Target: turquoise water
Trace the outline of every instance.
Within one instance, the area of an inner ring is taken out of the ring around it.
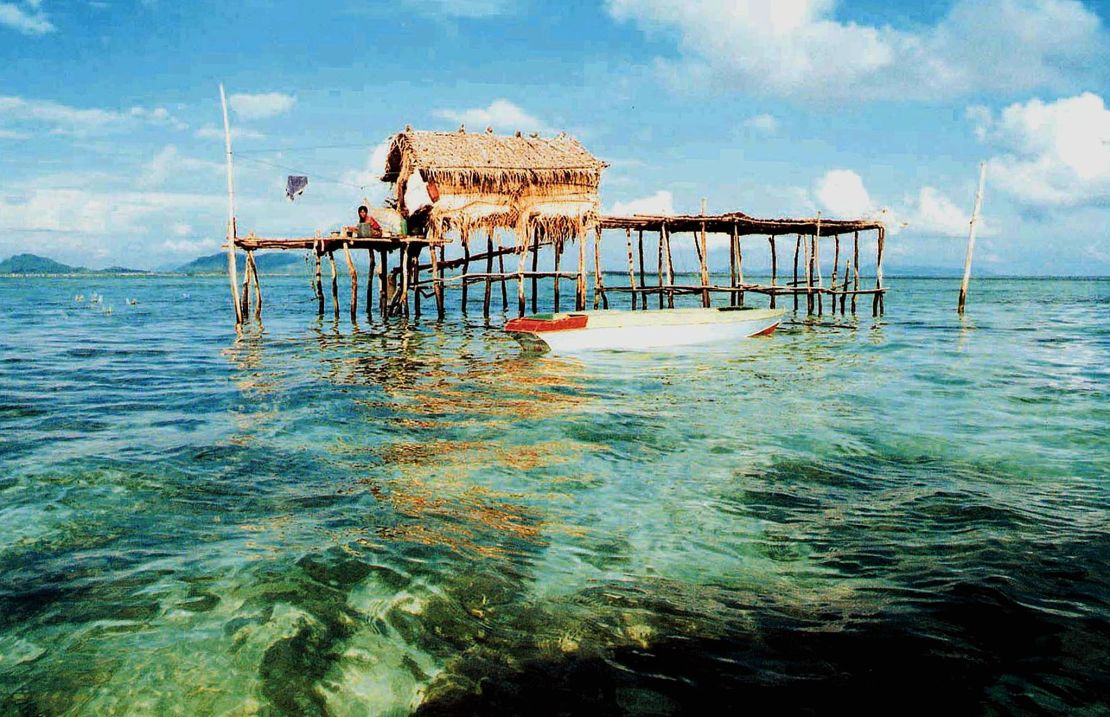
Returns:
[[[956,318],[953,280],[893,280],[885,318],[794,319],[772,338],[725,349],[564,357],[528,354],[473,312],[444,322],[318,320],[307,278],[264,277],[266,329],[230,330],[227,284],[220,278],[77,278],[0,280],[0,715],[247,714],[704,714],[726,706],[787,712],[947,710],[960,714],[1105,714],[1110,685],[1110,280],[987,280],[974,283],[968,319]]]

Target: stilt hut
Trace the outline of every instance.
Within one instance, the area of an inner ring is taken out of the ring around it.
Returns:
[[[599,203],[598,189],[603,169],[609,165],[590,154],[577,140],[562,133],[552,138],[522,135],[500,136],[489,130],[483,133],[415,131],[408,127],[391,139],[383,181],[394,183],[397,205],[402,214],[419,213],[421,208],[407,206],[410,186],[415,180],[424,184],[430,205],[426,208],[425,236],[431,247],[432,282],[439,309],[442,314],[443,246],[457,236],[463,245],[462,272],[451,279],[462,284],[464,311],[469,283],[484,282],[486,286],[484,309],[488,316],[490,282],[507,280],[502,263],[497,273],[493,271],[494,241],[499,229],[515,236],[513,250],[520,256],[517,272],[519,313],[525,310],[525,279],[531,279],[534,304],[538,277],[576,280],[576,308],[584,308],[586,289],[585,239],[597,226]],[[565,241],[578,240],[579,252],[578,272],[564,274],[559,267]],[[471,272],[470,244],[477,233],[485,240],[485,272]],[[555,271],[538,271],[536,251],[547,244],[554,247]],[[529,252],[533,253],[531,271],[526,269]]]

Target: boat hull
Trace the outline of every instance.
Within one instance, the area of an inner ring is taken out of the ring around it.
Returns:
[[[771,335],[781,321],[784,311],[777,309],[677,309],[669,310],[626,312],[579,312],[541,317],[526,317],[508,322],[505,329],[527,347],[546,348],[558,353],[598,350],[643,350],[734,341],[752,337]]]

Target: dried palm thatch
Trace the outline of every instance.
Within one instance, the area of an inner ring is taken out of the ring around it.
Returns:
[[[415,173],[436,190],[431,192],[434,201],[428,222],[429,239],[442,240],[451,229],[459,231],[464,240],[476,229],[507,229],[515,231],[520,241],[540,229],[546,242],[583,236],[596,222],[599,208],[598,187],[605,163],[593,156],[576,140],[563,134],[549,138],[454,132],[428,132],[407,130],[392,137],[382,181],[397,182],[397,195],[402,206],[407,180]]]

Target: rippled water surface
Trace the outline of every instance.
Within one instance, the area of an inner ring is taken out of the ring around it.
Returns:
[[[795,320],[770,339],[701,350],[560,357],[527,353],[475,314],[435,321],[318,320],[307,279],[264,277],[266,329],[230,330],[227,284],[220,278],[53,278],[0,280],[0,715],[704,714],[723,706],[777,712],[945,710],[957,714],[1107,713],[1110,676],[1110,281],[992,280],[975,283],[968,320],[955,317],[956,281],[895,280],[884,318]]]

